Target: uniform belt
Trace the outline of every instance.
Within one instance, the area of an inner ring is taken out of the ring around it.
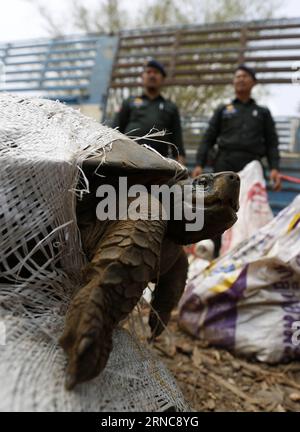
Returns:
[[[231,149],[233,150],[224,149],[220,148],[218,153],[221,155],[223,154],[226,155],[239,154],[252,156],[250,157],[260,159],[264,156],[245,150],[240,150]]]

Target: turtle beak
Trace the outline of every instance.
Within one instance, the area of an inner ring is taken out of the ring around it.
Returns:
[[[239,209],[239,203],[240,181],[240,177],[236,173],[228,171],[230,172],[222,172],[214,174],[214,190],[215,190],[221,205],[231,207],[236,213]]]

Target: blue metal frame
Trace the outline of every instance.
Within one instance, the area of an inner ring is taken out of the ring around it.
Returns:
[[[36,94],[36,95],[74,104],[98,104],[104,111],[110,80],[111,72],[118,45],[118,36],[99,35],[101,36],[86,36],[24,42],[10,43],[0,46],[0,60],[5,66],[5,79],[1,91]]]

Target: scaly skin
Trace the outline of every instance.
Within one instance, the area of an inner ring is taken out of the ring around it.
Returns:
[[[78,383],[91,379],[96,376],[104,369],[112,348],[112,336],[113,330],[120,320],[124,319],[136,305],[149,281],[158,277],[161,246],[166,229],[166,221],[156,220],[124,220],[109,222],[105,232],[93,251],[89,251],[93,257],[90,264],[85,271],[86,278],[89,282],[79,291],[72,301],[67,314],[64,332],[60,340],[61,345],[67,353],[69,359],[67,373],[66,388],[71,389]],[[96,220],[97,225],[102,223]]]

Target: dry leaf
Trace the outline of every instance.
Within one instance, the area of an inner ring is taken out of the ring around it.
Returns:
[[[197,367],[201,365],[202,361],[202,358],[200,350],[196,347],[194,347],[192,357],[192,361],[194,365],[195,366]]]

